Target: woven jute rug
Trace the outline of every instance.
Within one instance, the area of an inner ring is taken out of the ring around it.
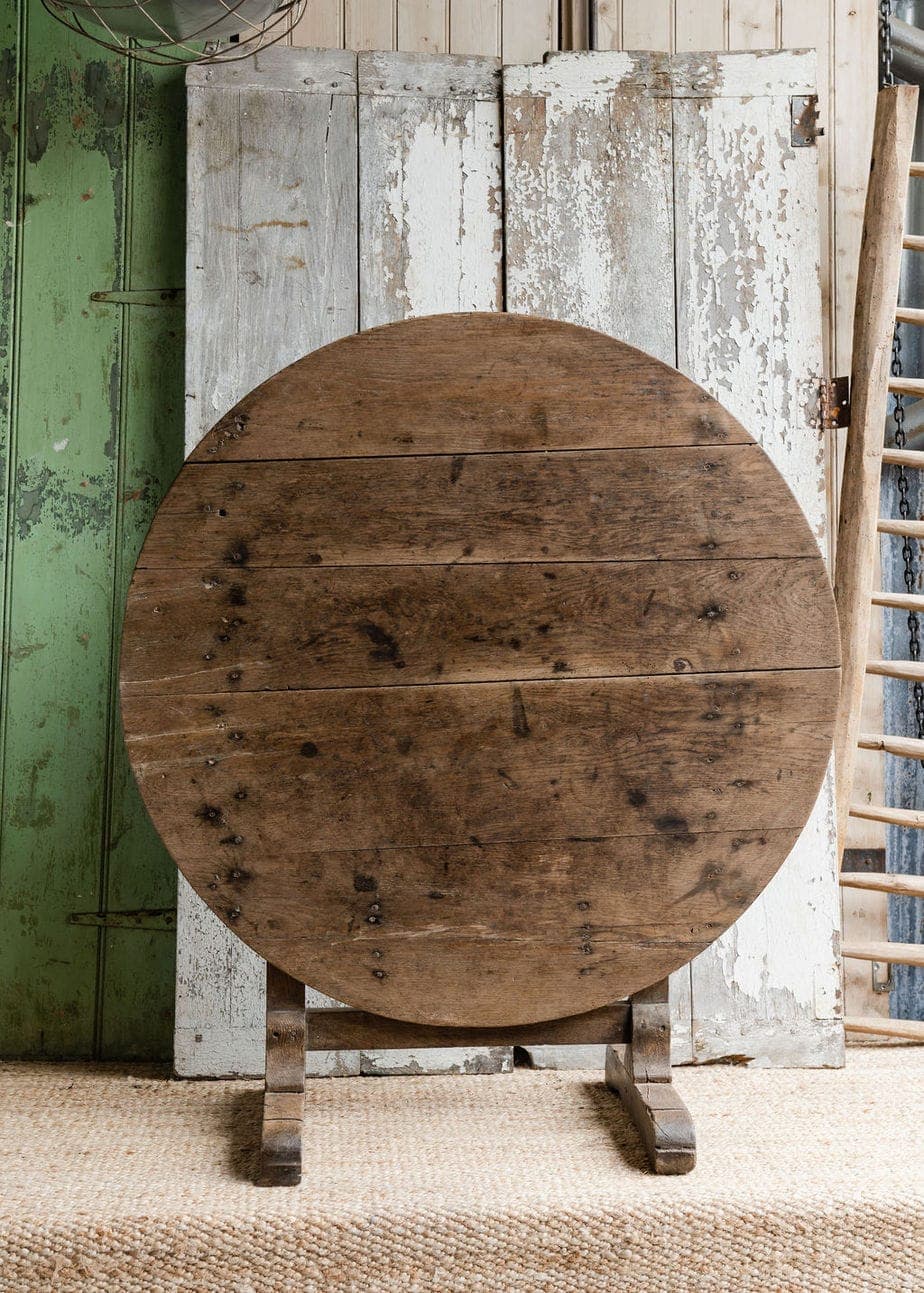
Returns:
[[[678,1069],[675,1082],[696,1118],[700,1163],[689,1177],[655,1178],[647,1173],[632,1130],[597,1073],[516,1072],[512,1075],[320,1080],[308,1084],[303,1185],[297,1189],[261,1190],[250,1184],[259,1129],[260,1089],[254,1082],[174,1082],[149,1070],[16,1064],[0,1066],[0,1286],[5,1290],[234,1290],[243,1293],[438,1290],[664,1291],[894,1293],[924,1286],[924,1052],[913,1048],[853,1051],[845,1071]]]

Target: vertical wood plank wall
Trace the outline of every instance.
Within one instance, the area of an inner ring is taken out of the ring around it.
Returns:
[[[33,0],[10,0],[0,16],[0,272],[0,460],[3,658],[0,682],[0,768],[3,831],[0,842],[0,1054],[154,1056],[169,1054],[172,1022],[174,873],[137,798],[122,752],[114,695],[122,590],[147,523],[182,455],[182,311],[175,303],[153,306],[89,300],[90,292],[174,288],[182,286],[184,137],[182,72],[135,69],[60,27]],[[875,0],[596,0],[597,43],[601,48],[726,49],[818,44],[824,139],[822,143],[826,344],[832,371],[848,372],[854,288],[871,130],[876,65]],[[499,56],[508,63],[536,60],[559,43],[559,0],[312,0],[293,42],[304,45],[445,50]],[[138,928],[113,913],[164,909],[159,929]]]

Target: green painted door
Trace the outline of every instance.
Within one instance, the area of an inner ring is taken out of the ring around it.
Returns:
[[[175,872],[143,810],[124,757],[117,703],[118,642],[124,594],[138,548],[160,498],[182,460],[183,324],[181,303],[129,304],[124,294],[182,286],[184,273],[184,128],[182,72],[131,65],[62,28],[33,0],[8,0],[0,17],[0,198],[3,224],[0,230],[0,405],[3,469],[3,654],[0,705],[0,1054],[164,1058],[172,1051]]]

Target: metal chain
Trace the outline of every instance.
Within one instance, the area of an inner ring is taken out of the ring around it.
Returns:
[[[891,0],[879,0],[879,47],[880,75],[879,80],[880,88],[894,84],[893,59],[891,32]]]
[[[891,0],[879,0],[880,87],[895,84],[891,32]],[[916,590],[915,553],[909,537],[905,536],[902,543],[903,576],[906,591],[912,595]],[[894,401],[895,446],[901,450],[906,444],[904,397],[896,393]],[[908,616],[909,656],[912,661],[919,661],[921,647],[919,617],[913,610]],[[916,681],[912,690],[914,714],[918,737],[924,740],[924,685]],[[903,467],[899,465],[897,475],[900,518],[910,518],[909,481]],[[899,327],[897,323],[893,335],[891,365],[892,377],[901,377],[903,369],[901,354],[902,349]]]

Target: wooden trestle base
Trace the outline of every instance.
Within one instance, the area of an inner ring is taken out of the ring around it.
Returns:
[[[462,1046],[606,1044],[606,1084],[620,1099],[639,1133],[652,1169],[657,1174],[683,1174],[695,1166],[695,1137],[692,1118],[672,1084],[670,1061],[670,1023],[667,980],[634,995],[631,999],[580,1015],[528,1025],[482,1029],[430,1026],[407,1023],[352,1009],[305,1010],[304,984],[267,963],[266,1076],[258,1184],[269,1186],[292,1186],[300,1184],[305,1086],[305,1051]]]

